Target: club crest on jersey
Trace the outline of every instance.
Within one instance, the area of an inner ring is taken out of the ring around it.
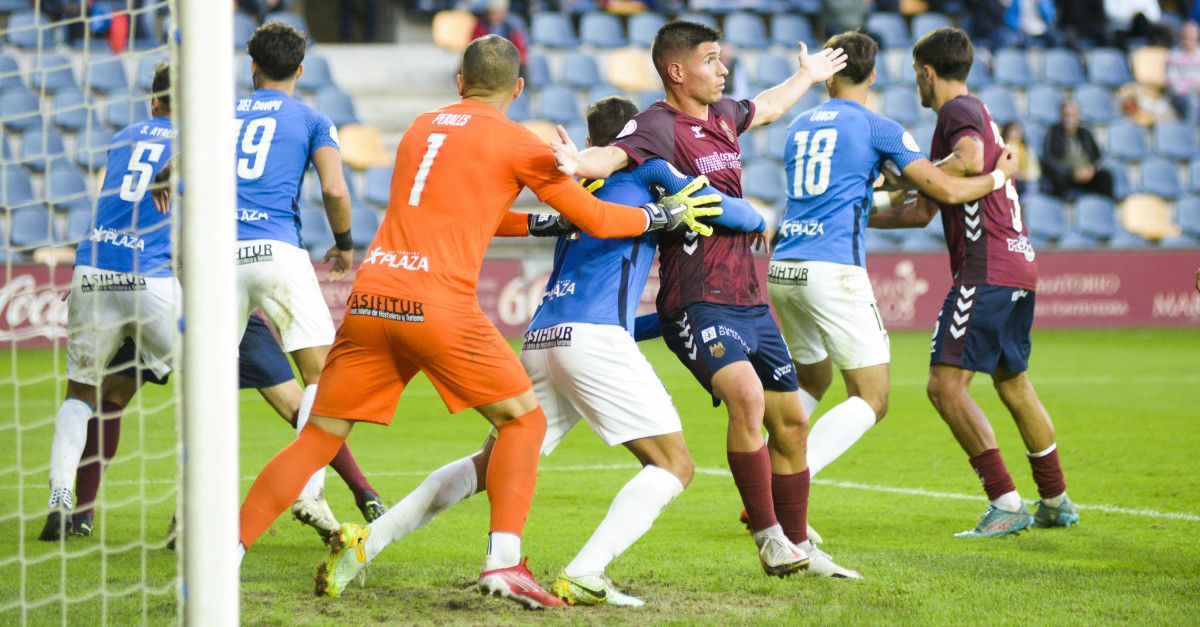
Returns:
[[[390,251],[377,247],[370,250],[365,257],[362,263],[384,266],[412,271],[429,271],[429,262],[426,256],[418,253],[398,251]]]
[[[709,351],[712,357],[718,359],[722,357],[726,354],[726,350],[722,342],[718,341],[708,346]]]
[[[736,141],[736,135],[732,129],[726,121],[723,119],[719,121],[719,125],[722,130],[726,135],[728,139],[732,142]]]

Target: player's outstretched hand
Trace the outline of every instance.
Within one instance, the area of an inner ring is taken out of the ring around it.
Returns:
[[[352,267],[353,259],[353,250],[339,250],[335,245],[330,248],[325,255],[323,261],[332,264],[327,277],[331,280],[339,280],[345,277]]]
[[[557,169],[561,172],[569,176],[574,176],[578,168],[579,162],[579,151],[569,136],[566,130],[561,124],[556,127],[560,140],[551,142],[551,146]]]
[[[998,159],[996,167],[1002,171],[1008,180],[1012,180],[1018,169],[1018,162],[1014,153],[1011,147],[1005,146]]]
[[[799,42],[801,49],[799,57],[800,69],[805,72],[814,83],[823,82],[839,71],[846,67],[847,55],[842,48],[830,49],[823,49],[813,56],[808,53],[807,45],[803,42]]]
[[[642,206],[649,216],[650,223],[646,231],[657,230],[672,230],[684,224],[691,230],[705,236],[711,235],[713,229],[708,225],[701,222],[697,218],[720,216],[723,210],[719,205],[721,198],[719,194],[708,194],[694,195],[708,184],[707,176],[702,176],[696,178],[675,194],[664,196],[658,200]]]

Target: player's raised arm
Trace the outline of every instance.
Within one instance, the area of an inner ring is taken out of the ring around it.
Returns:
[[[344,178],[340,154],[337,149],[331,146],[322,146],[314,151],[312,158],[320,181],[324,206],[330,226],[335,238],[335,244],[326,253],[323,260],[332,263],[329,273],[329,278],[335,280],[342,278],[351,269],[353,244],[350,234],[351,222],[351,207],[348,187]]]
[[[592,147],[580,152],[561,125],[557,127],[559,140],[551,143],[557,169],[565,175],[591,179],[602,179],[628,166],[631,162],[628,154],[623,150],[614,146]]]
[[[845,67],[847,56],[841,48],[831,49],[824,49],[811,56],[804,42],[799,42],[800,48],[799,60],[800,64],[799,70],[783,82],[760,93],[753,100],[755,111],[749,129],[773,122],[784,115],[812,85],[825,81]]]

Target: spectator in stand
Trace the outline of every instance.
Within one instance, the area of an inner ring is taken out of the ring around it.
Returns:
[[[1041,175],[1041,166],[1036,154],[1026,144],[1021,123],[1016,121],[1010,121],[1001,129],[1005,144],[1013,150],[1018,163],[1018,169],[1014,176],[1016,188],[1019,194],[1023,195],[1027,192],[1037,191]]]
[[[1108,30],[1107,16],[1101,5],[1101,0],[1058,0],[1058,27],[1064,36],[1066,45],[1078,49],[1085,49],[1093,47],[1110,45],[1111,39]]]
[[[1078,105],[1074,101],[1065,100],[1060,109],[1060,122],[1049,129],[1044,140],[1041,164],[1049,184],[1051,194],[1060,198],[1067,199],[1081,193],[1093,193],[1113,197],[1114,180],[1111,172],[1100,166],[1101,154],[1093,135],[1088,129],[1080,126],[1080,113]]]
[[[344,42],[354,41],[356,36],[354,24],[358,24],[361,30],[362,41],[373,42],[377,39],[377,26],[379,14],[379,0],[341,0],[338,9],[339,40]]]
[[[1200,117],[1200,25],[1193,21],[1187,21],[1180,28],[1178,47],[1172,50],[1167,60],[1166,77],[1171,102],[1179,116],[1194,125]]]
[[[491,34],[496,34],[512,42],[518,50],[520,57],[520,74],[523,78],[526,74],[525,67],[528,51],[528,38],[523,24],[520,18],[510,14],[510,0],[487,0],[483,11],[480,15],[472,39]]]
[[[1170,46],[1171,36],[1169,29],[1161,25],[1162,11],[1157,0],[1104,0],[1104,9],[1109,25],[1118,45],[1127,49],[1133,39],[1146,39],[1151,45]]]
[[[1024,44],[1036,42],[1044,45],[1053,47],[1062,45],[1063,37],[1054,27],[1057,11],[1053,0],[1012,0],[1004,14],[1005,27],[1015,35],[1017,41]]]

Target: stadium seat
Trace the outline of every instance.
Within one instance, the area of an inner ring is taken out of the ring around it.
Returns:
[[[71,244],[77,243],[91,234],[94,212],[89,200],[87,204],[81,203],[73,204],[68,208],[67,213],[65,236],[66,243]]]
[[[788,8],[804,15],[812,16],[816,16],[822,12],[823,5],[821,0],[787,0],[786,4]]]
[[[238,95],[248,95],[255,90],[250,55],[244,54],[236,56],[236,75],[235,84],[238,91]]]
[[[653,65],[649,52],[638,48],[625,48],[615,50],[609,53],[607,61],[607,78],[609,83],[626,93],[638,94],[648,91],[662,93],[661,82]]]
[[[265,23],[273,21],[279,21],[295,28],[311,40],[310,30],[304,17],[300,14],[288,11],[275,11],[265,15],[263,21]]]
[[[1041,124],[1054,124],[1058,122],[1060,117],[1060,108],[1063,98],[1061,91],[1057,88],[1045,85],[1038,85],[1031,89],[1027,95],[1028,119]]]
[[[0,94],[0,118],[6,128],[18,132],[42,126],[39,97],[28,91],[23,89],[15,89]]]
[[[49,28],[50,19],[38,12],[32,11],[23,11],[10,14],[6,26],[8,43],[17,48],[29,50],[39,49],[46,51],[54,49],[62,40],[61,29],[57,27]]]
[[[1061,239],[1067,231],[1067,214],[1065,205],[1059,200],[1053,197],[1039,194],[1032,194],[1022,198],[1022,208],[1025,214],[1025,223],[1027,224],[1030,236],[1038,240],[1057,241]]]
[[[507,115],[512,120],[518,122],[522,122],[532,118],[531,97],[530,90],[526,90],[521,96],[510,104]]]
[[[784,170],[778,162],[770,160],[761,160],[744,165],[743,171],[744,196],[757,198],[772,204],[783,201],[786,197]]]
[[[1055,243],[1055,248],[1062,250],[1082,250],[1095,248],[1100,246],[1100,242],[1096,239],[1073,230],[1068,230],[1063,237]]]
[[[903,229],[904,237],[900,242],[900,250],[906,252],[930,252],[945,251],[944,237],[941,233],[942,224],[939,216],[935,216],[926,227],[919,229]]]
[[[666,22],[666,18],[657,13],[647,11],[631,16],[628,23],[629,35],[629,43],[633,45],[648,48],[652,45],[653,39],[657,32]]]
[[[873,88],[877,90],[884,89],[890,86],[902,84],[893,79],[892,73],[885,58],[878,57],[874,66],[874,70],[876,74],[875,82]],[[909,87],[911,90],[912,86],[910,83]]]
[[[148,54],[140,57],[136,66],[134,81],[134,86],[143,91],[148,93],[152,91],[153,76],[156,66],[161,62],[168,61],[169,57],[164,54]]]
[[[344,163],[355,170],[361,170],[384,165],[391,163],[393,157],[383,148],[383,143],[379,130],[372,126],[361,124],[349,124],[338,128],[340,150]]]
[[[88,186],[85,176],[70,162],[60,159],[51,162],[46,174],[45,198],[50,205],[61,211],[70,211],[72,207],[77,206],[87,209],[91,207],[91,202],[88,196]]]
[[[911,133],[916,140],[924,154],[928,156],[931,151],[932,138],[936,127],[936,123],[926,122],[921,122],[914,127]]]
[[[765,54],[759,57],[755,70],[754,83],[761,88],[772,87],[786,80],[795,72],[791,60],[783,54]]]
[[[1016,108],[1015,100],[1010,90],[1000,85],[992,85],[982,90],[980,98],[986,105],[992,117],[998,124],[1002,125],[1019,118]]]
[[[912,87],[896,86],[887,89],[884,93],[882,103],[882,110],[883,114],[901,124],[907,126],[917,123],[921,108],[915,91]]]
[[[977,90],[992,84],[993,80],[992,71],[988,65],[977,59],[971,66],[967,79],[967,83],[970,89]]]
[[[558,139],[556,127],[554,123],[545,120],[533,119],[522,123],[522,125],[548,144]]]
[[[248,42],[258,26],[257,20],[253,16],[241,11],[236,11],[233,16],[233,45],[236,52],[245,52],[247,48]]]
[[[351,235],[357,249],[367,248],[374,238],[379,226],[379,216],[375,208],[357,201],[352,207]]]
[[[1135,80],[1140,84],[1160,89],[1166,84],[1166,63],[1169,52],[1168,48],[1147,46],[1133,50],[1131,54],[1132,70]]]
[[[1066,49],[1057,48],[1046,50],[1043,59],[1042,77],[1045,82],[1059,87],[1072,88],[1084,82],[1083,68],[1078,57],[1074,51]]]
[[[11,208],[32,204],[35,200],[31,183],[31,175],[17,164],[0,164],[0,179],[4,179],[0,187],[0,205]]]
[[[461,53],[471,41],[477,22],[477,18],[473,13],[463,10],[445,10],[435,13],[431,27],[433,41],[437,46],[455,53]]]
[[[1024,132],[1025,144],[1037,154],[1041,153],[1044,144],[1044,140],[1048,127],[1032,122],[1024,125]]]
[[[77,86],[75,76],[69,59],[65,56],[58,54],[44,54],[36,56],[30,74],[30,82],[34,90],[43,90],[53,94],[61,89]]]
[[[785,151],[789,142],[790,135],[787,124],[776,123],[768,126],[766,130],[766,152],[763,156],[778,162],[783,162],[785,155]]]
[[[1172,222],[1168,203],[1161,197],[1151,194],[1134,194],[1125,199],[1120,206],[1122,227],[1127,232],[1144,239],[1157,241],[1169,237],[1179,235],[1181,231],[1180,227]]]
[[[881,48],[901,48],[908,47],[911,43],[909,37],[908,28],[902,16],[896,13],[878,12],[871,12],[867,18],[863,30],[871,34],[880,37]]]
[[[549,64],[545,56],[535,53],[530,53],[527,59],[525,67],[525,71],[527,83],[532,86],[539,89],[553,83],[553,79],[550,71]]]
[[[66,152],[63,136],[55,129],[48,127],[41,127],[27,130],[22,135],[21,144],[22,142],[20,161],[26,167],[36,172],[43,172],[47,166],[47,161],[64,156]]]
[[[538,12],[532,16],[531,31],[532,43],[550,48],[574,48],[579,44],[569,17],[560,12]]]
[[[1196,131],[1194,125],[1179,121],[1159,121],[1156,126],[1153,133],[1155,153],[1163,157],[1180,161],[1189,160],[1200,155],[1197,148]]]
[[[579,107],[577,98],[573,90],[559,85],[553,85],[542,90],[539,94],[536,110],[536,117],[564,125],[578,122],[583,118]]]
[[[336,88],[327,88],[316,93],[314,100],[314,108],[328,116],[336,127],[359,122],[352,98],[347,94]]]
[[[93,127],[92,129],[76,137],[75,163],[86,170],[97,171],[105,167],[108,152],[113,134],[105,128]]]
[[[586,101],[589,106],[594,103],[603,98],[611,96],[618,96],[625,97],[622,91],[602,80],[588,88],[586,96]]]
[[[620,20],[616,15],[604,12],[591,12],[582,16],[580,23],[580,37],[584,43],[599,48],[615,48],[625,46],[626,40]]]
[[[1097,85],[1087,84],[1079,87],[1074,94],[1074,98],[1079,106],[1081,113],[1081,120],[1087,125],[1102,124],[1107,124],[1116,119],[1118,115],[1114,99],[1108,89]]]
[[[872,229],[867,229],[864,234],[865,240],[865,246],[867,254],[894,252],[899,248],[898,241],[889,237],[885,233],[890,230]]]
[[[829,99],[828,94],[823,85],[818,86],[814,86],[805,92],[797,102],[784,116],[784,121],[789,122],[798,115],[813,108],[825,102]]]
[[[716,20],[710,13],[702,12],[686,12],[677,16],[676,21],[687,21],[702,24],[711,28],[717,29],[718,27]]]
[[[1176,163],[1159,157],[1154,157],[1143,162],[1141,166],[1141,182],[1138,188],[1139,193],[1153,194],[1169,200],[1174,200],[1183,194],[1183,188],[1178,176]]]
[[[1196,159],[1191,162],[1188,167],[1189,175],[1189,191],[1193,193],[1200,193],[1200,159]]]
[[[1024,50],[1012,48],[1005,48],[1000,50],[995,54],[993,64],[993,74],[995,82],[1008,86],[1025,88],[1033,82],[1033,75]]]
[[[798,42],[815,43],[815,40],[810,21],[805,16],[788,13],[780,13],[771,16],[770,20],[771,42],[776,45],[781,46],[790,50],[798,48]]]
[[[753,161],[767,156],[760,154],[759,143],[760,133],[752,132],[742,134],[738,138],[739,147],[741,154],[741,158],[744,163]]]
[[[1107,152],[1109,156],[1127,161],[1140,161],[1148,155],[1148,138],[1145,129],[1134,123],[1124,119],[1113,124],[1108,130]]]
[[[1105,197],[1097,195],[1083,195],[1074,204],[1075,230],[1081,234],[1094,239],[1108,240],[1116,233],[1114,205],[1111,200]]]
[[[82,132],[86,127],[90,114],[94,122],[98,122],[91,107],[93,103],[88,103],[82,91],[78,88],[62,89],[54,95],[51,114],[53,123],[64,130],[74,133]]]
[[[589,136],[588,127],[582,122],[569,125],[566,129],[568,136],[575,145],[581,149],[586,146],[586,141]]]
[[[1133,190],[1131,182],[1130,169],[1132,166],[1115,161],[1104,159],[1101,163],[1102,167],[1108,168],[1113,175],[1114,185],[1114,197],[1118,200],[1122,199],[1128,196]]]
[[[602,82],[599,67],[594,56],[583,52],[574,52],[566,54],[563,60],[562,69],[558,83],[564,85],[580,89],[584,89]]]
[[[121,129],[132,124],[147,120],[150,116],[150,110],[148,102],[148,95],[131,93],[132,99],[109,100],[106,111],[104,120],[107,125],[114,129]]]
[[[91,60],[85,63],[86,71],[85,86],[94,91],[107,94],[125,90],[129,88],[123,61],[121,58],[110,55],[94,55]]]
[[[634,101],[639,110],[645,109],[664,98],[664,93],[660,90],[646,90],[638,93],[635,97]]]
[[[335,87],[328,61],[324,56],[313,54],[305,55],[303,63],[304,70],[297,83],[297,87],[303,91],[314,92],[331,87]]]
[[[1095,48],[1086,52],[1088,82],[1109,88],[1114,89],[1133,80],[1125,54],[1120,50],[1113,48]]]
[[[35,248],[52,244],[56,238],[53,229],[49,207],[43,203],[36,203],[29,206],[13,209],[10,213],[10,241],[14,249],[30,252]]]
[[[13,89],[22,89],[26,88],[22,78],[19,65],[14,57],[6,53],[0,53],[0,93]]]
[[[306,200],[301,202],[301,237],[303,245],[314,259],[320,259],[335,242],[325,214],[324,208]]]
[[[390,189],[392,174],[392,169],[391,165],[369,168],[365,173],[365,187],[363,196],[366,201],[378,207],[383,208],[387,206],[390,195]]]
[[[938,28],[953,26],[950,18],[943,14],[935,12],[928,12],[913,16],[911,34],[914,42],[929,32]]]
[[[759,49],[768,47],[770,43],[767,34],[762,18],[754,13],[738,12],[726,16],[725,21],[724,36],[727,40],[735,45],[745,49]]]
[[[1200,196],[1192,195],[1180,199],[1176,204],[1176,220],[1182,231],[1186,235],[1195,238],[1200,238]]]

